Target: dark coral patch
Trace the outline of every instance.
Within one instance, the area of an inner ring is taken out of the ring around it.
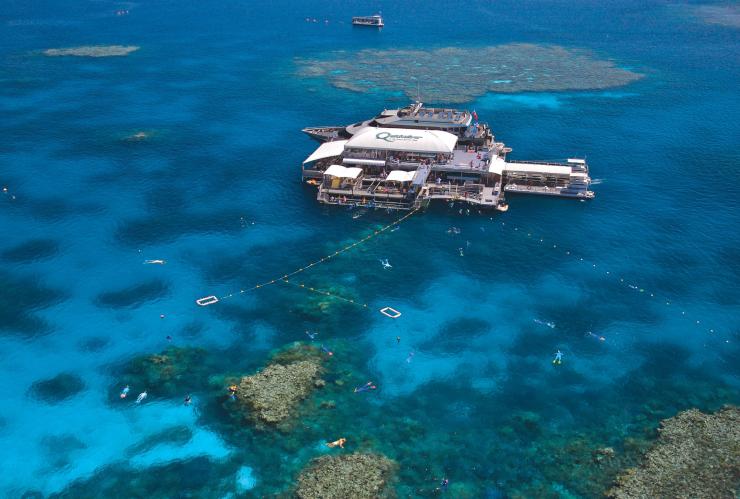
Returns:
[[[70,434],[65,434],[61,435],[47,435],[41,439],[40,444],[47,455],[47,459],[53,468],[58,469],[69,465],[74,459],[73,454],[77,451],[87,448],[87,445],[75,436]]]
[[[193,439],[193,431],[186,426],[179,425],[148,436],[141,441],[128,447],[125,451],[126,456],[131,457],[148,451],[160,445],[172,445],[183,446]]]
[[[148,301],[158,299],[167,295],[169,291],[169,287],[166,282],[159,280],[151,280],[143,283],[118,290],[101,293],[96,299],[95,302],[98,306],[112,308],[135,307],[140,305]]]
[[[79,346],[80,350],[90,352],[97,352],[101,351],[107,347],[110,342],[109,338],[105,337],[91,337],[83,340],[79,342]]]
[[[0,254],[1,259],[8,262],[21,263],[26,263],[36,261],[54,256],[58,251],[58,242],[48,239],[32,239],[7,249]]]
[[[185,212],[165,213],[155,216],[136,219],[126,222],[117,232],[117,237],[122,243],[132,246],[139,246],[147,244],[171,242],[182,236],[193,234],[224,233],[235,233],[243,229],[240,224],[240,220],[246,215],[242,212],[236,211],[223,211],[214,213],[189,213]]]
[[[34,310],[45,308],[61,301],[65,294],[60,291],[41,286],[34,277],[24,276],[18,276],[5,272],[0,271],[0,316],[0,332],[8,332],[12,334],[19,334],[25,336],[34,336],[44,334],[50,331],[50,326],[44,321],[33,314]]]
[[[37,399],[50,404],[55,404],[75,396],[85,388],[85,384],[79,376],[69,373],[61,373],[52,378],[37,381],[32,384],[29,390],[29,394]]]
[[[133,469],[123,465],[113,465],[102,468],[90,477],[75,481],[61,492],[52,494],[50,498],[111,497],[224,497],[228,495],[229,486],[225,485],[224,478],[227,474],[232,474],[233,470],[224,465],[212,461],[206,457],[197,457],[189,460],[171,462],[164,465],[143,469]]]

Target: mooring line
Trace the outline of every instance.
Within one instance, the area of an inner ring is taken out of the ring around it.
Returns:
[[[364,243],[393,227],[398,225],[417,212],[419,208],[415,208],[408,213],[391,223],[377,230],[365,237],[336,251],[291,272],[248,288],[239,290],[220,297],[214,295],[206,296],[195,301],[199,306],[206,306],[211,305],[223,300],[237,296],[280,282],[288,282],[288,279],[295,275],[327,261],[354,248],[359,245]]]
[[[347,298],[337,294],[319,289],[312,286],[307,285],[303,283],[296,283],[291,281],[287,279],[281,279],[278,281],[287,284],[315,293],[340,300],[345,302],[359,306],[364,308],[368,308],[368,305],[360,301]]]
[[[653,298],[656,303],[662,303],[664,307],[671,308],[677,312],[676,316],[685,319],[705,332],[712,334],[716,333],[716,329],[707,325],[707,322],[697,317],[691,318],[684,308],[675,304],[674,300],[660,293],[645,288],[636,282],[624,277],[604,268],[606,264],[595,262],[583,257],[576,251],[560,246],[554,242],[550,242],[532,232],[511,224],[507,225],[505,222],[501,222],[500,227],[505,230],[510,230],[519,234],[524,238],[533,242],[543,247],[547,247],[576,262],[588,266],[597,273],[611,280],[620,286],[647,298]]]

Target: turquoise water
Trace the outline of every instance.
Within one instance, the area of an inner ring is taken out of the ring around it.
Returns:
[[[707,410],[738,401],[740,240],[738,126],[739,37],[735,28],[706,24],[675,5],[622,1],[595,8],[591,2],[482,2],[326,3],[170,2],[127,4],[103,1],[12,4],[0,16],[0,184],[8,189],[0,195],[0,396],[1,492],[6,496],[219,496],[251,490],[257,496],[287,489],[307,460],[324,452],[321,442],[348,437],[347,449],[381,451],[401,464],[395,487],[400,496],[430,496],[444,476],[457,496],[594,496],[653,439],[658,420],[690,406]],[[318,206],[314,190],[298,183],[300,163],[317,145],[299,132],[303,126],[350,123],[406,102],[401,94],[358,94],[296,77],[293,57],[328,56],[329,50],[493,45],[514,42],[551,43],[588,50],[646,76],[630,86],[603,91],[486,95],[469,104],[520,159],[555,159],[585,154],[597,183],[593,203],[511,196],[508,213],[459,215],[458,207],[437,206],[303,276],[302,281],[368,303],[368,310],[334,301],[321,309],[322,297],[283,285],[250,292],[207,308],[195,307],[195,298],[238,291],[311,262],[395,219],[395,215],[374,211],[354,220],[351,212]],[[235,423],[203,378],[252,373],[277,349],[306,338],[307,328],[335,352],[329,389],[318,398],[336,400],[336,410],[308,410],[299,426],[287,434],[261,433]],[[173,390],[137,385],[129,367],[135,357],[157,353],[170,346],[206,348],[206,355]],[[123,58],[44,58],[40,50],[91,44],[138,45],[141,49]],[[350,28],[347,18],[380,8],[388,21],[384,31]],[[612,445],[620,459],[611,465],[595,465],[591,452]],[[357,396],[349,388],[373,379],[379,389]],[[376,311],[390,305],[404,314],[394,322]],[[131,399],[146,388],[150,397],[138,406]],[[116,394],[128,383],[133,393],[123,402]],[[141,265],[145,259],[166,259],[166,266]],[[550,363],[557,349],[565,353],[560,367]],[[195,401],[189,408],[181,400],[190,391]],[[126,140],[142,130],[145,140]],[[306,23],[306,16],[331,22]]]

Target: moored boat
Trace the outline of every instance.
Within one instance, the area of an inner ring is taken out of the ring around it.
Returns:
[[[383,27],[384,25],[383,18],[379,15],[374,15],[372,16],[357,16],[352,18],[352,24],[360,26]]]

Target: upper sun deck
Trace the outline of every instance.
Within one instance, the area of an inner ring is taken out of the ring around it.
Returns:
[[[418,127],[466,127],[470,125],[472,121],[471,113],[465,110],[450,109],[444,108],[428,108],[418,106],[396,110],[386,110],[379,115],[375,120],[379,126],[392,126],[413,128]]]

